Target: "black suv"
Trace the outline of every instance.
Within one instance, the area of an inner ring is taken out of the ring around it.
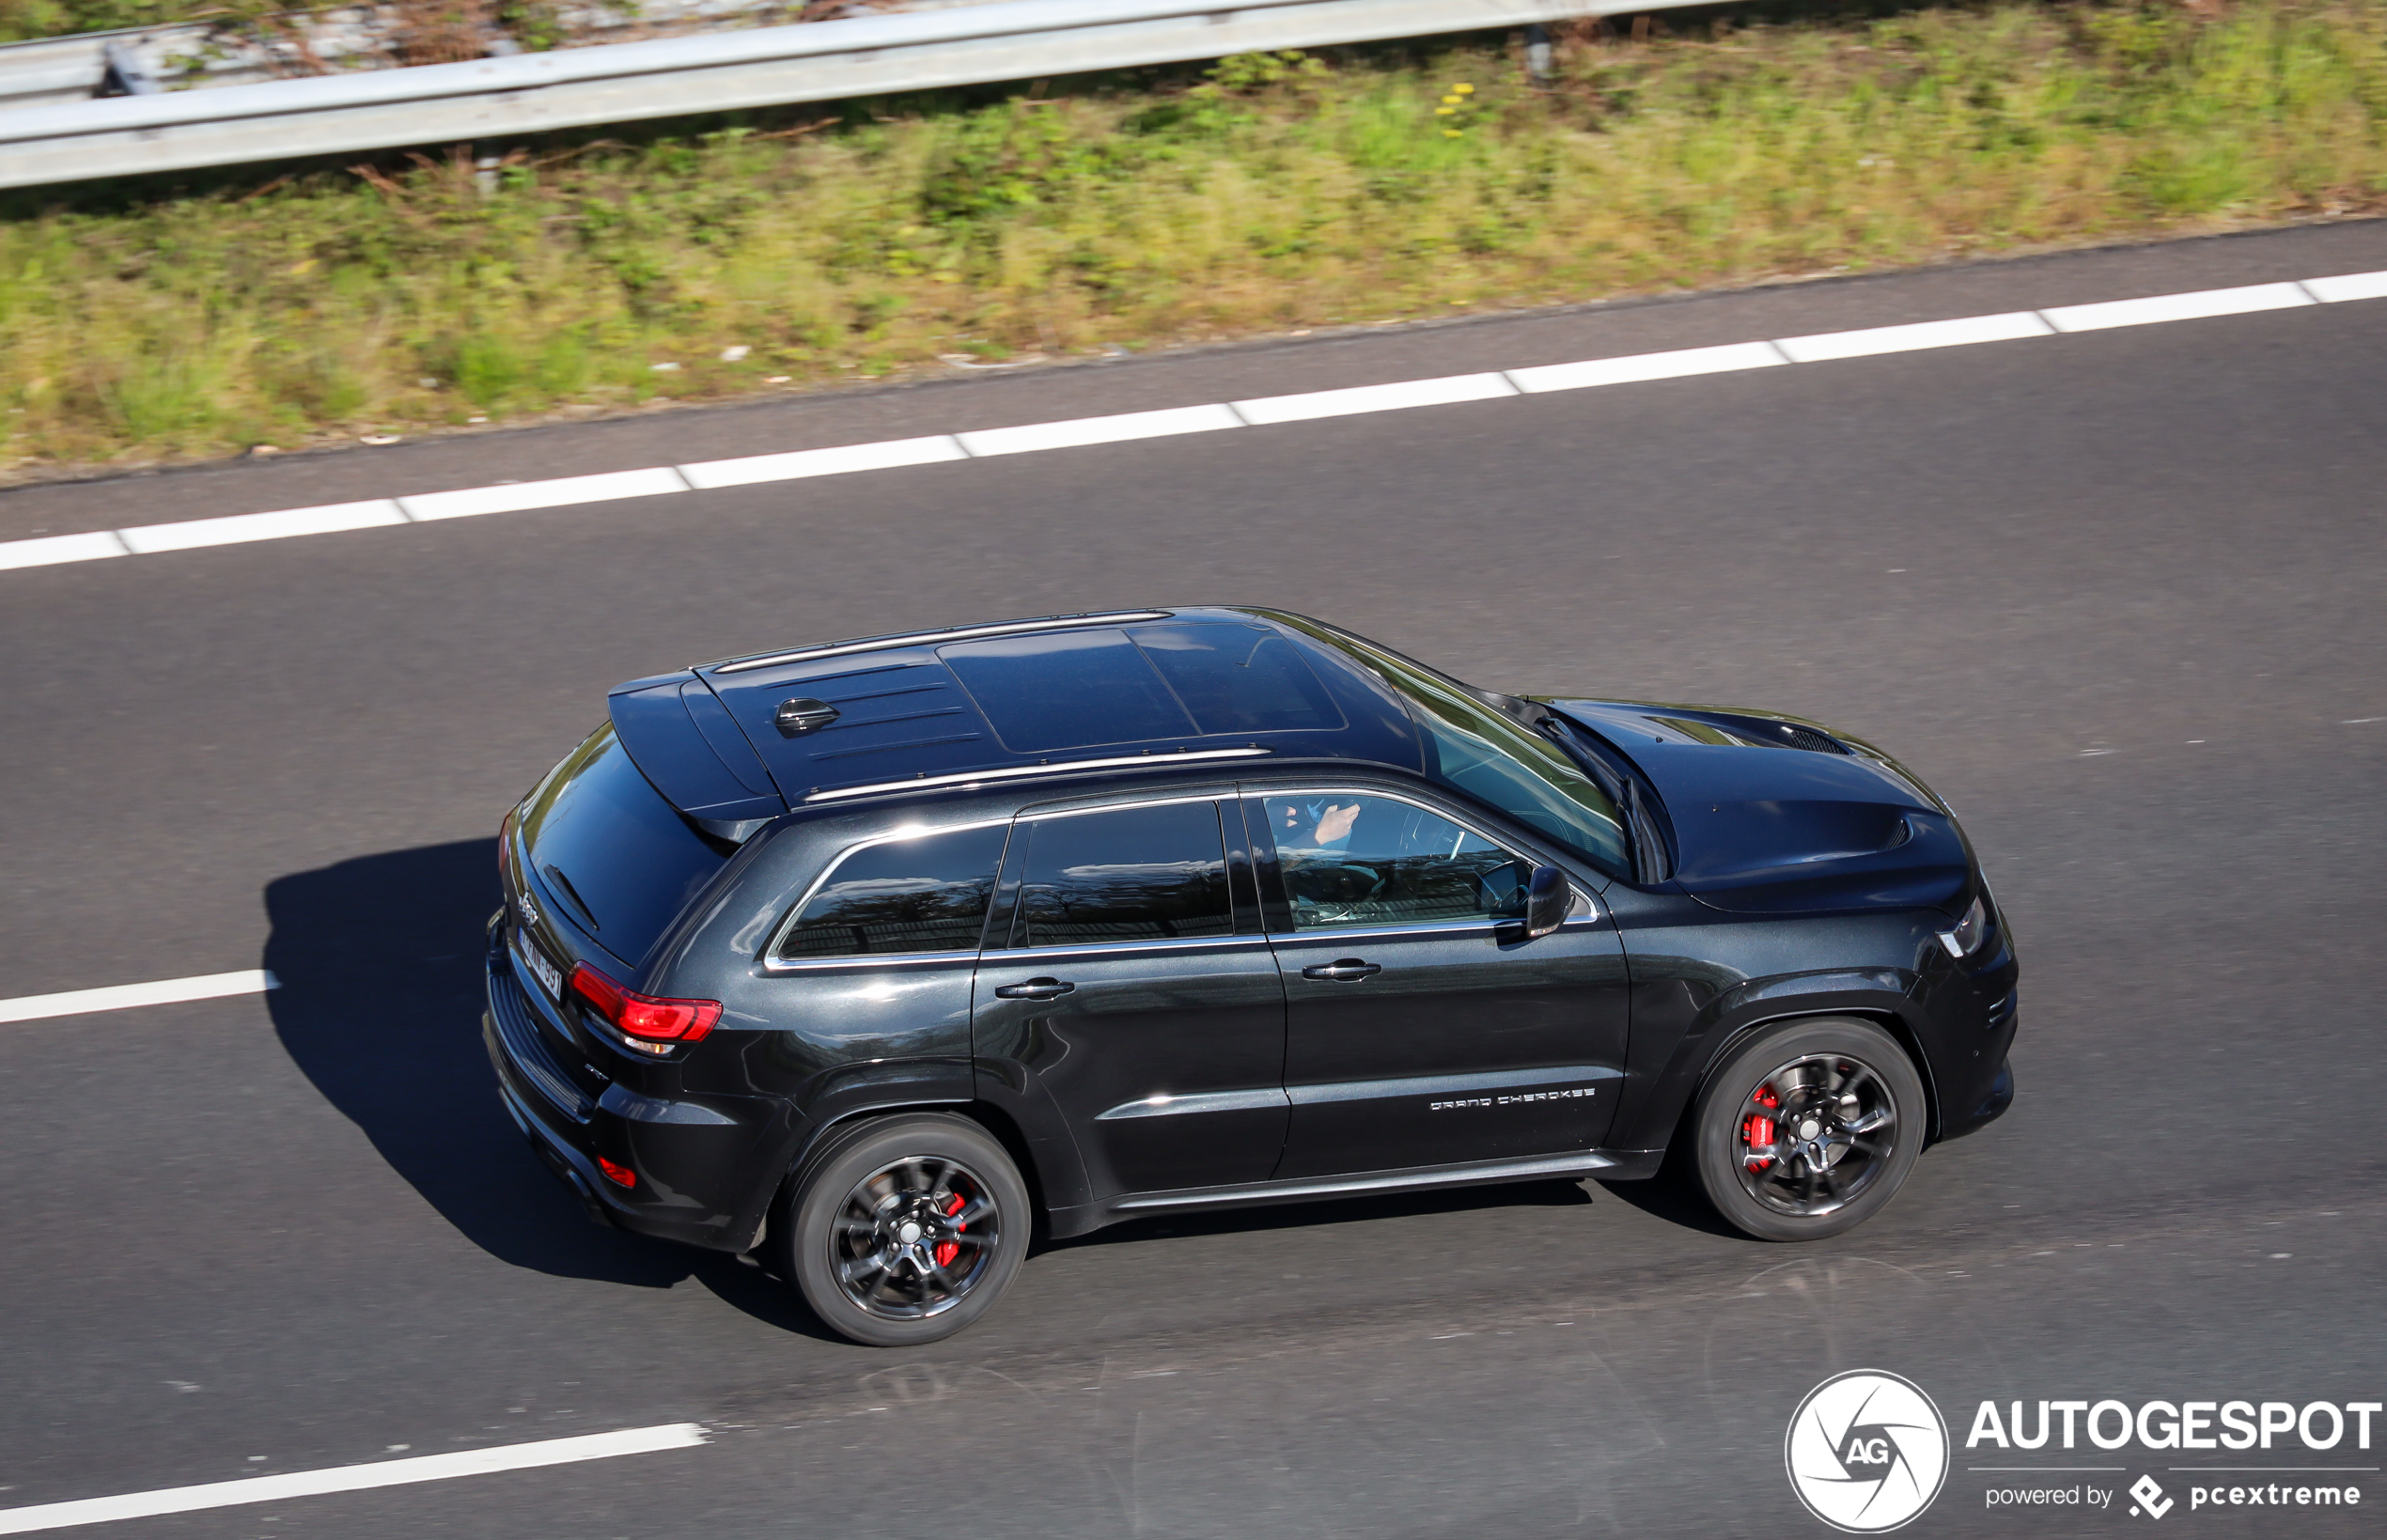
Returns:
[[[1974,1130],[2007,1108],[2018,961],[1967,842],[1945,805],[1882,753],[1804,721],[1747,711],[1504,695],[1472,688],[1334,627],[1273,610],[1210,608],[1080,614],[853,641],[733,660],[619,686],[603,724],[506,817],[500,845],[507,904],[491,921],[486,1039],[509,1112],[601,1223],[735,1252],[758,1248],[831,1327],[865,1344],[919,1344],[953,1333],[993,1304],[1020,1266],[1037,1218],[1059,1238],[1141,1214],[1531,1178],[1650,1176],[1673,1145],[1724,1218],[1755,1237],[1800,1240],[1845,1231],[1888,1203],[1925,1144]]]

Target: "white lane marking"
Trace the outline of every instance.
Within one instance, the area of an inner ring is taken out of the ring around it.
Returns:
[[[1790,362],[1773,344],[1760,341],[1510,369],[1506,376],[1520,391],[1530,394],[1656,381],[1779,366]]]
[[[850,474],[969,459],[969,455],[951,434],[749,457],[682,465],[677,468],[692,488],[700,490],[818,476]]]
[[[0,1535],[322,1495],[700,1446],[708,1442],[699,1423],[679,1423],[328,1469],[0,1510]]]
[[[250,970],[223,973],[4,999],[0,999],[0,1024],[164,1003],[173,1003],[262,992],[279,988],[279,980],[268,970]]]
[[[1026,425],[1010,428],[963,432],[954,435],[972,457],[987,457],[1056,449],[1238,428],[1244,425],[1226,405],[1213,404]]]
[[[2219,317],[2312,304],[2316,301],[2296,283],[2288,282],[2198,291],[2046,309],[2039,313],[2059,332],[2069,333]]]
[[[2050,335],[2054,330],[2035,312],[2025,311],[1778,339],[1774,343],[1793,363],[1808,363]]]
[[[0,568],[23,568],[106,558],[129,554],[128,547],[113,530],[40,537],[0,543]]]
[[[402,519],[423,521],[568,506],[1007,454],[1024,453],[1467,400],[1643,381],[2045,334],[2037,326],[2072,333],[2387,296],[2387,271],[2192,292],[2002,315],[1526,367],[1499,372],[1146,412],[550,480],[405,495],[393,501]],[[385,518],[361,516],[355,523],[336,521],[336,510],[382,506],[367,503],[0,542],[0,570],[386,523]],[[303,527],[309,516],[326,521],[317,527]]]
[[[1230,405],[1240,417],[1255,427],[1503,397],[1520,393],[1502,373],[1488,372],[1233,401]]]
[[[137,554],[404,523],[408,521],[394,500],[378,500],[205,519],[128,528],[117,532],[130,551]]]
[[[2305,279],[2301,286],[2317,299],[2324,303],[2336,303],[2387,297],[2387,271]]]
[[[629,471],[403,496],[398,500],[405,514],[414,521],[431,521],[684,492],[691,488],[673,467],[654,467]]]

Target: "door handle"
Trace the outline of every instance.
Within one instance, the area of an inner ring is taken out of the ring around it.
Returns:
[[[1363,981],[1381,972],[1381,967],[1359,958],[1343,958],[1331,964],[1304,967],[1302,972],[1303,977],[1309,979],[1346,982]]]
[[[1037,977],[1021,984],[998,987],[994,992],[1000,998],[1048,1001],[1074,992],[1075,987],[1073,983],[1048,977]]]

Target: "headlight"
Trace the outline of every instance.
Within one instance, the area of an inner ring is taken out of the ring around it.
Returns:
[[[1938,933],[1938,938],[1952,957],[1960,960],[1974,954],[1985,941],[1989,928],[1989,919],[1983,897],[1976,896],[1958,925],[1950,930]]]

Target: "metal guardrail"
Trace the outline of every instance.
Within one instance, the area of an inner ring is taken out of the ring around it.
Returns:
[[[29,107],[70,104],[143,88],[168,91],[205,89],[400,67],[408,21],[397,6],[370,2],[271,18],[164,24],[0,45],[0,113]],[[608,45],[701,31],[786,24],[802,0],[563,0],[547,10],[564,47]],[[980,0],[847,0],[849,13],[924,10]],[[489,57],[521,53],[516,39],[492,25],[483,29]],[[106,79],[112,63],[120,72],[116,82]]]
[[[1223,8],[1219,0],[993,0],[987,4],[590,47],[465,62],[28,107],[0,114],[0,188],[391,148],[498,140],[560,129],[1188,61],[1236,54],[1514,27],[1570,18],[1645,11],[1692,0],[1240,0]]]

